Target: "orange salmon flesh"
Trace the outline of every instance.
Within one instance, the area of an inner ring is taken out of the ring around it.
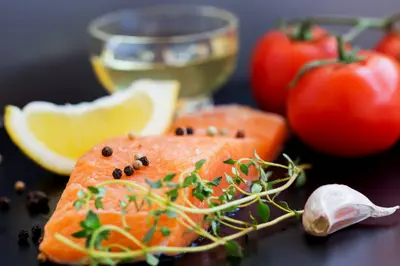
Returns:
[[[177,174],[172,182],[177,183],[181,172],[193,170],[196,162],[205,158],[205,162],[198,174],[206,181],[211,181],[225,173],[231,173],[232,166],[222,162],[229,158],[238,159],[248,157],[253,157],[255,149],[260,157],[269,161],[274,159],[280,151],[287,134],[287,127],[284,119],[278,115],[266,113],[246,107],[235,105],[231,105],[213,108],[213,109],[179,117],[171,127],[171,131],[164,136],[140,137],[132,140],[127,137],[120,137],[109,140],[96,146],[78,160],[54,212],[45,227],[44,237],[39,250],[44,253],[49,260],[60,263],[77,264],[86,258],[85,254],[69,247],[53,237],[58,233],[83,246],[85,240],[72,237],[71,234],[81,230],[80,222],[85,219],[86,213],[84,208],[78,211],[73,205],[77,198],[77,192],[89,186],[95,186],[104,181],[113,179],[112,173],[115,168],[123,169],[134,161],[135,154],[140,153],[148,158],[150,165],[135,171],[131,177],[123,174],[121,180],[128,180],[149,188],[145,180],[156,181],[171,173]],[[153,246],[158,245],[181,247],[188,246],[199,236],[193,232],[188,232],[188,228],[181,222],[181,217],[172,218],[162,215],[158,225],[168,227],[171,232],[169,236],[164,236],[158,231],[154,234],[149,245]],[[103,200],[104,209],[96,209],[92,203],[90,209],[97,213],[103,225],[109,224],[122,227],[121,207],[119,201],[130,193],[124,186],[113,184],[106,187],[106,194]],[[148,217],[150,211],[160,207],[155,204],[150,205],[146,204],[138,211],[133,203],[126,208],[126,220],[129,227],[129,232],[140,241],[151,227]],[[117,233],[111,233],[108,239],[102,243],[104,247],[111,244],[119,244],[129,247],[133,250],[139,248],[129,240]],[[224,136],[217,135],[213,137],[207,136],[207,129],[210,125],[228,130],[228,134]],[[174,132],[177,127],[193,127],[194,135],[175,136]],[[186,213],[192,220],[205,228],[209,226],[203,223],[204,215]],[[223,177],[219,186],[214,188],[214,195],[221,195],[223,189],[229,185]],[[200,208],[206,207],[205,203],[200,201],[188,193],[188,198],[191,203]],[[184,190],[181,189],[175,203],[184,206],[189,206],[183,197]],[[101,151],[106,146],[113,148],[113,154],[109,157],[102,156]],[[250,171],[248,176],[243,176],[250,181],[258,178],[255,171]],[[160,195],[171,188],[152,189],[152,191]],[[234,138],[238,130],[243,130],[245,138]]]

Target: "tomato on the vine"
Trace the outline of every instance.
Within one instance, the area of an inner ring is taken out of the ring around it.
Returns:
[[[337,47],[335,38],[320,27],[303,24],[309,27],[302,27],[295,33],[293,29],[285,30],[274,30],[267,33],[257,42],[253,51],[250,64],[251,68],[250,72],[253,97],[259,106],[265,110],[285,115],[286,111],[286,106],[288,90],[288,85],[302,66],[307,63],[314,60],[326,58],[333,58],[337,56]]]
[[[385,54],[392,56],[397,59],[400,60],[400,33],[392,32],[388,32],[378,43],[374,49]]]
[[[338,63],[325,64],[305,72],[290,91],[288,99],[288,118],[290,126],[299,138],[315,150],[332,155],[351,157],[358,156],[365,156],[386,150],[396,143],[399,137],[400,129],[400,67],[395,59],[377,52],[365,51],[351,57],[342,51],[339,55]]]

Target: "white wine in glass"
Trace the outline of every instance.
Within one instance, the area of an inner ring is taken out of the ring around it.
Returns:
[[[179,107],[180,113],[212,105],[212,93],[223,85],[229,78],[235,69],[238,45],[237,20],[234,15],[226,11],[211,7],[180,5],[166,5],[134,10],[125,10],[103,16],[91,23],[89,29],[92,36],[91,51],[91,60],[95,73],[102,84],[110,93],[127,88],[134,80],[141,79],[167,80],[171,79],[179,81],[181,85]]]

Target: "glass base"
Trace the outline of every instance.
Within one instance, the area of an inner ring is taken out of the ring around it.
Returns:
[[[204,96],[205,97],[187,98],[180,98],[178,101],[176,113],[178,116],[184,114],[192,113],[198,111],[206,109],[211,108],[215,105],[214,104],[212,97]]]

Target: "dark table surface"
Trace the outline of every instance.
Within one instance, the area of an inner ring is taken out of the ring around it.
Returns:
[[[394,266],[400,265],[400,211],[389,217],[378,219],[370,219],[325,238],[315,238],[305,235],[300,222],[295,220],[288,221],[269,229],[259,231],[251,234],[247,243],[242,242],[245,249],[245,258],[241,261],[225,261],[219,249],[209,252],[187,255],[171,261],[166,261],[164,265],[196,265],[200,266],[229,265],[241,265],[245,266],[256,265],[283,266],[281,265],[314,266],[373,266],[377,265]],[[299,189],[291,189],[280,197],[297,209],[303,208],[306,199],[316,187],[329,183],[341,183],[346,184],[367,195],[374,203],[384,206],[400,205],[400,145],[385,153],[376,156],[360,159],[341,159],[328,157],[311,151],[297,140],[292,138],[287,144],[284,151],[292,157],[300,157],[302,161],[314,165],[309,171],[306,185]],[[33,163],[18,150],[10,140],[4,129],[0,129],[0,152],[3,156],[3,161],[0,165],[0,196],[7,196],[11,198],[12,204],[9,212],[0,214],[0,243],[1,265],[36,265],[37,247],[32,244],[28,247],[21,248],[17,244],[18,231],[23,228],[29,229],[34,222],[44,224],[48,219],[44,216],[30,216],[25,207],[25,195],[17,195],[13,187],[14,181],[21,180],[26,182],[27,190],[40,189],[51,196],[50,204],[53,209],[67,181],[67,177],[57,176],[42,169]],[[251,99],[246,90],[239,90],[243,93],[232,93],[233,89],[228,87],[244,86],[244,84],[232,82],[216,95],[217,103],[235,102],[251,104]],[[239,217],[247,212],[239,212]]]

